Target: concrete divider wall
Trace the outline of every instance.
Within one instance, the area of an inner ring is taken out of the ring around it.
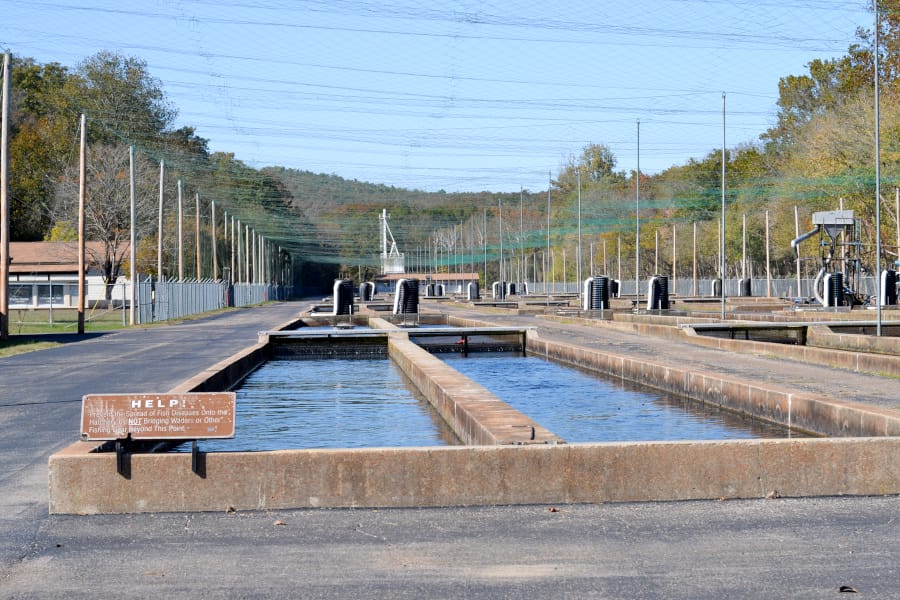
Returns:
[[[684,339],[694,344],[733,352],[769,356],[860,372],[882,375],[900,375],[900,355],[875,354],[850,346],[841,346],[837,343],[823,344],[821,337],[816,334],[817,327],[809,327],[806,346],[756,341],[709,337],[695,334],[688,334]]]
[[[526,444],[559,443],[563,440],[498,398],[481,385],[464,376],[438,358],[409,340],[405,331],[389,335],[388,346],[389,355],[426,397],[465,445]]]
[[[72,447],[54,455],[50,460],[51,512],[83,514],[137,512],[252,510],[316,507],[389,507],[581,503],[736,498],[761,498],[767,496],[876,495],[900,493],[900,438],[857,439],[745,440],[722,442],[677,442],[384,449],[314,450],[243,453],[213,453],[206,455],[206,479],[192,473],[190,454],[139,454],[131,456],[131,479],[117,475],[115,454],[82,454]]]
[[[872,330],[864,333],[849,331],[843,331],[841,327],[834,331],[829,326],[809,327],[807,337],[807,344],[812,346],[853,351],[894,355],[890,358],[897,359],[900,354],[900,337],[896,336],[897,327],[889,328],[885,326],[882,337],[877,337]],[[882,371],[888,373],[899,374],[900,370]],[[885,337],[889,334],[893,337]]]
[[[900,412],[851,402],[817,398],[810,395],[797,393],[764,383],[750,383],[713,373],[673,367],[669,365],[640,360],[607,352],[544,340],[529,332],[526,349],[531,353],[583,368],[596,371],[747,414],[757,418],[828,436],[900,436]]]

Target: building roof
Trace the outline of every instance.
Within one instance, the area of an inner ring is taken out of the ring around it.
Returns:
[[[392,273],[388,274],[379,274],[374,278],[378,281],[396,281],[400,279],[417,279],[424,281],[427,279],[438,282],[461,281],[475,281],[479,279],[479,273]]]
[[[76,274],[78,270],[77,242],[10,242],[10,274],[48,274],[69,273]],[[97,265],[98,259],[104,255],[104,244],[100,242],[86,242],[86,254],[85,259],[88,269]]]

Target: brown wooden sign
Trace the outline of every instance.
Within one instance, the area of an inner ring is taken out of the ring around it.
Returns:
[[[235,431],[235,413],[236,395],[230,392],[216,393],[87,395],[83,397],[82,412],[81,438],[86,441],[91,440],[141,439],[194,439],[233,438]]]

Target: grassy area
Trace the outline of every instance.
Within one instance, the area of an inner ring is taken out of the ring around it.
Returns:
[[[77,333],[77,309],[54,309],[51,317],[49,310],[34,310],[12,309],[9,315],[9,331],[10,339],[0,342],[0,358],[54,347],[62,344],[51,342],[44,342],[32,339],[15,339],[18,335],[57,333]],[[123,317],[121,309],[85,311],[85,333],[124,329],[128,324],[123,325]],[[211,315],[240,310],[236,308],[230,307],[184,317],[178,321],[185,321],[203,318]],[[142,327],[150,327],[170,324],[177,321],[165,321],[138,326]],[[128,318],[126,313],[126,324]]]
[[[76,309],[54,309],[51,314],[49,310],[10,309],[8,331],[10,335],[45,333],[77,333],[78,314]],[[123,328],[123,318],[121,309],[113,310],[85,310],[85,331],[103,331]]]
[[[10,339],[5,341],[0,341],[0,358],[2,358],[19,354],[51,348],[62,345],[54,342],[42,342],[31,340],[22,340]]]

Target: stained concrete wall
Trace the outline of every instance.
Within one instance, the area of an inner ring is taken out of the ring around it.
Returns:
[[[900,412],[852,402],[818,398],[809,394],[796,393],[765,382],[749,382],[698,369],[678,368],[661,362],[657,363],[608,352],[545,340],[530,332],[527,341],[527,348],[530,353],[628,380],[700,401],[715,404],[765,420],[829,436],[900,436]]]
[[[306,450],[248,453],[213,453],[206,455],[206,478],[192,474],[190,454],[141,454],[131,456],[131,479],[117,475],[115,454],[87,454],[82,443],[52,456],[50,462],[51,512],[84,514],[136,512],[253,510],[313,507],[400,507],[468,505],[581,503],[732,498],[758,498],[767,496],[876,495],[900,493],[900,438],[858,439],[746,440],[719,442],[676,442],[337,450]]]
[[[481,385],[464,376],[435,356],[408,340],[406,332],[399,332],[390,335],[388,344],[389,354],[402,371],[409,377],[465,445],[525,444],[562,443],[562,439],[498,398]]]

